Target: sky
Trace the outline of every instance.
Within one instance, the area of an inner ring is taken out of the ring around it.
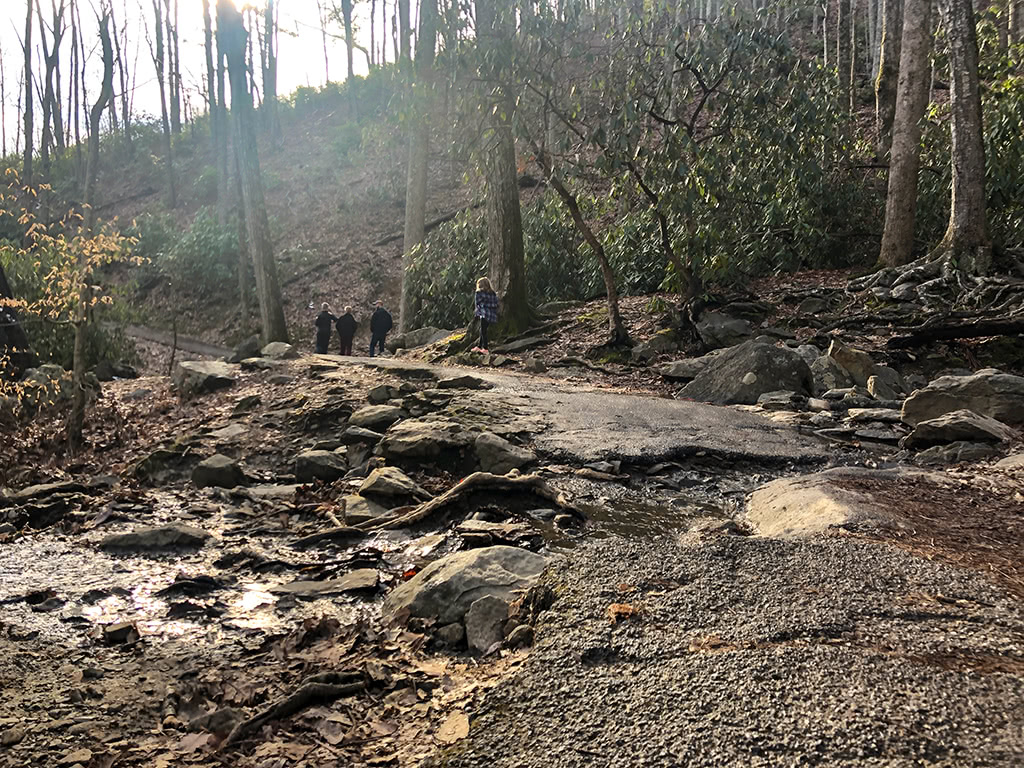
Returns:
[[[285,97],[300,86],[322,86],[327,80],[317,0],[279,0],[279,58],[278,93]],[[146,38],[147,30],[153,30],[152,0],[113,0],[115,17],[119,26],[128,20],[129,40],[127,56],[136,117],[159,115],[159,97],[154,68]],[[22,36],[24,32],[26,0],[0,0],[0,50],[5,86],[4,103],[6,114],[3,125],[6,131],[7,151],[12,153],[17,129],[17,106],[23,67]],[[202,84],[205,79],[205,63],[202,0],[179,0],[179,38],[183,86],[197,113],[205,110]],[[102,72],[96,16],[100,0],[79,0],[86,42],[87,78],[90,100],[96,97]],[[328,64],[331,81],[343,81],[347,69],[345,47],[342,39],[328,37]],[[354,0],[354,18],[357,42],[369,48],[370,0]],[[62,48],[62,91],[66,98],[70,68],[70,29],[68,25]],[[378,47],[383,29],[380,7],[386,5],[390,25],[395,0],[377,0],[377,33]],[[367,70],[366,56],[356,49],[354,59],[355,74],[365,74]],[[328,32],[341,35],[340,25],[331,23]],[[36,24],[33,30],[33,44],[38,48],[39,32]],[[249,0],[248,5],[262,6],[262,0]],[[44,0],[44,15],[48,16],[50,3]],[[388,57],[393,57],[389,34]],[[325,5],[334,2],[340,5],[339,0],[324,0]],[[37,132],[40,119],[36,116]]]

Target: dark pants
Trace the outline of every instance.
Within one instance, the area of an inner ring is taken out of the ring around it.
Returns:
[[[488,332],[489,322],[485,319],[481,317],[480,320],[480,348],[487,350],[488,348]]]
[[[341,337],[340,354],[343,356],[352,356],[353,337]]]
[[[316,354],[327,354],[328,350],[330,335],[330,331],[325,332],[321,331],[318,331],[316,337]]]
[[[384,334],[372,334],[369,352],[369,357],[374,357],[375,349],[379,347],[379,351],[382,355],[385,350],[385,343],[386,333]]]

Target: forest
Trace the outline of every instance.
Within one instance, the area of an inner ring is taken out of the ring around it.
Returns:
[[[0,682],[17,694],[0,704],[0,766],[657,765],[1019,765],[1022,737],[1024,537],[1024,0],[120,0],[8,0],[0,45]]]

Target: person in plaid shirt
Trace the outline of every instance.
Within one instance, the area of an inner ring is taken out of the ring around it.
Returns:
[[[473,351],[488,352],[488,327],[498,321],[499,301],[497,294],[493,290],[489,281],[486,277],[482,277],[476,282],[475,305],[475,315],[480,321],[480,345]]]

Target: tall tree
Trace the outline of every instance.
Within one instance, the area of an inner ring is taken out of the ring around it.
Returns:
[[[323,0],[316,0],[321,31],[323,53],[325,68],[325,83],[330,83],[329,70],[328,44],[327,41],[327,29],[329,16],[327,7],[325,5]]]
[[[899,266],[909,262],[912,256],[916,215],[922,120],[927,106],[930,88],[931,0],[904,0],[899,76],[892,134],[891,152],[883,236],[881,246],[880,261],[888,266]]]
[[[514,8],[501,0],[475,0],[481,82],[487,84],[484,109],[488,116],[482,148],[486,193],[486,207],[488,227],[487,243],[490,279],[502,302],[502,317],[498,329],[514,335],[527,329],[532,315],[526,294],[523,234],[512,120],[515,106],[510,94],[503,88],[502,67],[514,30]]]
[[[257,146],[251,93],[249,89],[245,53],[247,35],[241,15],[230,0],[217,0],[217,23],[219,36],[226,56],[230,83],[235,145],[246,225],[247,241],[255,272],[257,293],[262,323],[262,336],[264,343],[288,340],[288,336],[265,202]]]
[[[150,49],[156,70],[161,107],[161,120],[168,188],[168,207],[175,208],[177,203],[171,125],[169,117],[165,70],[165,50],[163,28],[163,21],[160,6],[160,0],[153,0],[153,5],[155,21],[155,45]]]
[[[113,3],[108,8],[110,15],[116,67],[117,65],[121,105],[122,125],[123,134],[130,153],[132,148],[130,122],[131,122],[130,92],[126,62],[127,56],[127,18],[120,33],[117,24],[114,14]],[[125,49],[122,53],[122,35],[124,39]],[[80,18],[78,25],[81,30]]]
[[[410,4],[409,0],[397,0],[398,29],[399,41],[398,60],[400,64],[406,64],[411,61],[412,52],[411,45],[411,38],[412,34],[411,23]]]
[[[399,331],[408,331],[415,309],[411,304],[411,288],[406,277],[411,267],[413,250],[424,241],[430,130],[429,108],[433,82],[433,68],[438,21],[437,0],[421,0],[419,33],[417,39],[415,71],[410,97],[412,117],[409,139],[408,168],[405,204],[405,221],[403,247],[403,272],[400,304]]]
[[[264,101],[263,108],[267,132],[273,146],[278,146],[282,140],[282,129],[279,110],[277,91],[278,55],[276,44],[277,36],[277,19],[274,0],[267,0],[264,12],[264,33],[261,42],[261,63]]]
[[[986,273],[991,265],[991,242],[989,238],[986,217],[985,174],[986,170],[978,66],[978,50],[975,15],[971,0],[944,0],[942,11],[949,41],[951,130],[952,192],[949,224],[940,248],[950,251],[960,265],[980,273]]]
[[[26,186],[31,186],[33,182],[33,141],[34,137],[33,114],[32,69],[32,23],[34,4],[34,0],[27,0],[27,12],[25,32],[23,41],[24,51],[24,127],[25,141],[21,182]]]
[[[853,57],[851,48],[853,27],[852,23],[851,0],[838,0],[836,23],[836,57],[837,73],[841,103],[844,107],[852,110],[853,99],[852,78]]]
[[[2,47],[0,47],[0,157],[6,157],[7,151],[6,118],[6,93],[5,70],[3,63],[4,60]]]
[[[216,33],[216,54],[217,104],[216,108],[218,131],[215,153],[218,172],[218,222],[222,227],[227,225],[229,204],[229,170],[231,166],[228,149],[229,141],[229,123],[225,79],[226,58],[221,39],[219,26]],[[240,281],[244,281],[246,275],[244,251],[241,240],[239,244],[240,274]],[[243,286],[242,294],[244,303],[246,293]]]
[[[177,0],[164,0],[165,6],[164,19],[166,26],[167,79],[169,94],[169,102],[170,124],[172,133],[176,135],[181,133],[181,103],[182,97],[179,52],[178,17],[178,5]]]
[[[340,9],[345,36],[347,63],[347,78],[351,79],[354,74],[353,65],[355,41],[353,35],[353,0],[341,0]]]
[[[902,26],[902,0],[882,0],[882,20],[879,67],[875,85],[876,107],[876,125],[879,153],[883,157],[888,154],[891,143],[892,126],[895,115],[897,88],[899,73],[900,41]]]

